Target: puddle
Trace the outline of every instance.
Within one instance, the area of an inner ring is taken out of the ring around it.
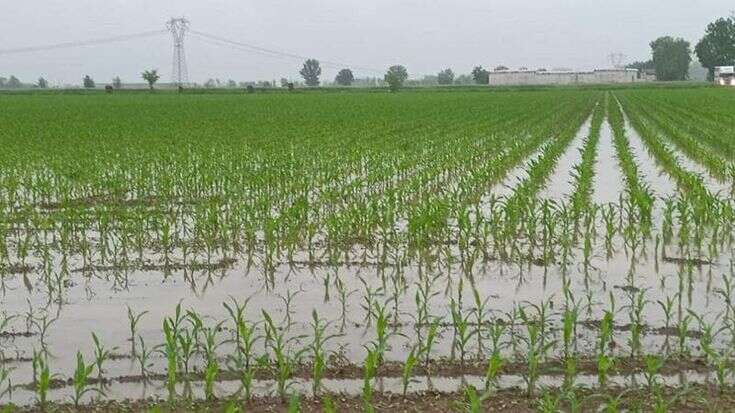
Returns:
[[[675,195],[678,191],[676,184],[666,172],[659,166],[654,157],[645,146],[638,132],[631,126],[626,114],[621,108],[625,124],[625,133],[629,141],[631,151],[637,163],[639,172],[642,179],[646,182],[653,193],[658,197],[667,198]]]
[[[92,332],[117,356],[105,364],[105,376],[113,379],[140,374],[140,365],[131,355],[133,342],[140,352],[140,337],[152,353],[144,367],[158,373],[165,371],[167,361],[161,353],[163,319],[173,316],[177,304],[197,314],[218,345],[215,355],[227,369],[229,356],[236,354],[236,329],[223,303],[247,303],[243,318],[263,337],[267,316],[277,325],[269,334],[283,334],[289,354],[308,349],[314,337],[312,313],[319,316],[330,339],[323,347],[336,362],[359,364],[365,359],[366,345],[383,339],[385,362],[402,362],[427,333],[427,319],[437,320],[437,335],[429,358],[439,363],[457,359],[461,350],[469,360],[487,356],[490,327],[502,328],[503,355],[522,361],[524,345],[536,327],[544,327],[543,339],[558,343],[548,351],[550,359],[560,355],[564,305],[578,306],[580,322],[574,336],[579,355],[595,355],[604,312],[613,310],[615,355],[629,355],[633,308],[641,305],[641,352],[646,354],[682,351],[701,357],[702,329],[694,315],[714,324],[718,334],[710,344],[719,352],[731,348],[735,329],[720,329],[730,318],[727,304],[735,296],[733,262],[735,242],[731,226],[689,220],[686,228],[672,228],[665,255],[661,242],[664,224],[660,208],[654,210],[650,233],[638,232],[632,215],[611,205],[576,220],[562,202],[527,203],[528,212],[495,205],[491,214],[483,215],[491,197],[512,195],[517,184],[528,177],[527,166],[542,153],[520,135],[514,154],[534,153],[509,171],[499,183],[483,193],[482,203],[464,216],[446,217],[445,210],[429,201],[448,201],[463,179],[461,162],[447,162],[447,169],[429,172],[420,165],[405,168],[400,176],[371,175],[367,169],[347,168],[324,180],[325,191],[306,194],[320,199],[338,196],[339,178],[350,180],[349,202],[291,211],[294,199],[280,199],[292,188],[263,189],[262,215],[281,214],[265,229],[247,209],[256,207],[255,202],[233,202],[240,210],[227,210],[231,215],[189,204],[169,206],[176,242],[161,248],[159,223],[145,209],[129,211],[146,224],[138,228],[126,209],[81,209],[77,212],[85,217],[62,231],[57,227],[67,211],[55,211],[18,221],[8,221],[0,284],[0,353],[16,385],[33,381],[33,354],[46,344],[52,373],[66,380],[74,373],[77,350],[91,363],[94,351]],[[599,203],[614,203],[624,190],[622,174],[615,158],[610,124],[603,122],[596,165],[594,200]],[[569,194],[569,166],[579,162],[579,148],[590,123],[589,118],[572,138],[573,127],[565,128],[564,142],[568,142],[544,193],[560,199]],[[676,185],[662,172],[626,120],[625,130],[644,179],[660,197],[676,195]],[[425,248],[412,245],[407,234],[406,203],[426,200],[426,227],[443,229],[441,239],[429,239]],[[118,380],[111,387],[108,399],[166,397],[161,381],[148,384]],[[435,389],[454,393],[462,383],[482,383],[479,376],[435,377],[416,376],[410,390]],[[330,245],[322,218],[352,236],[355,227],[374,223],[388,215],[386,233],[369,233]],[[362,381],[329,379],[324,384],[331,392],[358,393]],[[479,175],[466,192],[481,191],[501,174]],[[272,340],[259,339],[251,355],[273,357]],[[285,231],[301,229],[292,222],[314,224],[314,236],[308,240]],[[399,377],[377,379],[376,387],[395,393],[400,387]],[[220,381],[215,388],[221,397],[234,393],[240,383]],[[132,342],[127,308],[142,315]],[[522,386],[522,377],[511,374],[501,377],[501,386]],[[256,394],[273,394],[273,381],[258,380]],[[12,395],[12,401],[23,404],[35,397],[21,388]],[[459,350],[457,338],[464,327],[476,331]],[[665,380],[700,380],[701,376],[688,371]],[[52,398],[68,400],[69,386],[53,390]],[[479,150],[474,167],[496,156]],[[192,369],[201,371],[204,359],[199,354],[192,359]],[[594,386],[596,377],[579,375],[579,384]],[[180,326],[190,332],[196,318],[190,314]],[[559,376],[547,376],[539,384],[558,386]],[[299,378],[293,388],[308,391],[311,382]],[[267,229],[271,237],[283,237],[282,243],[265,243]],[[389,191],[393,200],[367,200]],[[194,382],[192,392],[201,398],[201,383]],[[406,182],[417,186],[390,190]],[[318,216],[300,222],[302,213]],[[41,230],[49,215],[52,227]],[[523,322],[519,308],[531,317]],[[213,202],[213,208],[233,206]],[[616,214],[610,218],[603,215],[608,209]],[[585,114],[577,114],[575,128]],[[724,211],[721,222],[731,222]]]
[[[532,164],[543,155],[544,144],[523,162],[509,171],[501,181],[491,187],[489,191],[482,196],[480,203],[485,205],[491,197],[498,198],[507,198],[513,195],[515,189],[518,185],[529,177],[528,171]]]
[[[660,141],[661,145],[671,150],[677,163],[683,171],[693,173],[700,177],[705,188],[713,194],[729,194],[732,189],[732,184],[728,182],[719,180],[712,176],[706,167],[693,160],[681,151],[675,150],[675,146],[666,138],[667,141]],[[631,146],[634,146],[633,141],[637,141],[635,145],[645,146],[637,132],[630,124],[629,118],[621,106],[626,125],[626,135],[630,130],[629,138],[631,141]],[[653,190],[658,196],[667,197],[669,189],[659,178],[650,183]],[[653,162],[655,163],[654,157],[646,147],[646,151]],[[651,176],[643,169],[642,170],[647,178]],[[652,126],[653,130],[661,134],[660,130]],[[634,154],[639,151],[641,149],[635,149]],[[669,179],[674,186],[673,180]],[[665,174],[661,168],[658,169]]]
[[[574,138],[563,154],[558,160],[554,171],[547,181],[545,186],[539,193],[539,197],[553,199],[564,199],[570,196],[573,190],[574,179],[571,174],[573,167],[581,162],[581,152],[583,149],[585,141],[590,132],[592,119],[591,115],[583,124],[577,132]]]
[[[597,204],[615,203],[619,201],[620,194],[622,194],[625,188],[624,179],[617,160],[616,153],[613,141],[613,133],[609,122],[605,118],[601,127],[597,158],[595,165],[594,185],[592,199]]]
[[[463,375],[458,377],[428,376],[413,376],[407,387],[407,394],[431,392],[445,394],[458,394],[467,386],[485,389],[485,377],[473,375]],[[150,399],[157,400],[167,400],[169,395],[165,382],[153,380],[146,382],[116,382],[105,388],[105,399],[117,401]],[[352,397],[361,395],[364,383],[363,379],[323,379],[321,384],[323,393]],[[656,375],[659,384],[665,386],[683,386],[687,384],[705,384],[714,382],[714,377],[693,371],[683,371],[675,375]],[[371,380],[374,392],[399,395],[403,386],[402,380],[397,377],[378,377]],[[615,388],[637,387],[646,383],[646,377],[642,374],[610,375],[607,379],[607,386]],[[205,398],[204,382],[200,381],[192,381],[187,383],[177,383],[175,392],[177,398],[187,397],[200,400]],[[525,377],[518,375],[502,375],[491,385],[494,390],[512,390],[525,391],[527,387]],[[253,397],[277,397],[277,383],[272,380],[253,380],[251,392]],[[212,386],[216,397],[225,398],[238,393],[242,387],[239,381],[218,381]],[[542,375],[537,378],[535,389],[537,393],[545,390],[562,388],[564,382],[562,377]],[[289,391],[305,395],[312,394],[312,380],[295,379],[288,382]],[[599,389],[598,377],[594,375],[580,374],[574,379],[574,385],[586,389]],[[48,400],[52,402],[67,402],[73,398],[73,390],[69,387],[50,390]],[[14,399],[18,406],[27,406],[35,404],[35,394],[27,390],[16,390]],[[98,397],[93,392],[82,398],[82,403],[91,403]],[[733,380],[728,376],[725,383],[732,384]]]
[[[726,181],[715,178],[706,167],[689,157],[681,151],[675,151],[678,164],[679,164],[684,171],[692,172],[700,177],[706,189],[714,195],[718,195],[725,196],[731,193],[732,189],[732,184]]]

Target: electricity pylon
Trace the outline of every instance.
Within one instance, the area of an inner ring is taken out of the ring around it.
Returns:
[[[181,18],[172,18],[167,22],[166,26],[173,38],[173,58],[172,81],[175,84],[180,87],[186,85],[188,82],[188,74],[185,55],[184,44],[185,35],[189,28],[189,21],[183,17]]]

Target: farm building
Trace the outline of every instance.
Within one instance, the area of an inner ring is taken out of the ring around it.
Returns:
[[[735,66],[717,66],[714,70],[714,80],[715,84],[720,85],[735,86]]]
[[[489,73],[489,86],[530,85],[565,85],[588,84],[627,83],[632,83],[638,81],[638,69],[599,69],[592,71],[495,71]]]

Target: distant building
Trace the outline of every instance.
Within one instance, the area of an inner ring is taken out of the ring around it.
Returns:
[[[718,66],[714,68],[714,80],[715,84],[722,85],[731,86],[735,86],[735,66]]]
[[[489,86],[497,86],[536,85],[570,85],[593,84],[628,83],[640,82],[637,69],[598,69],[593,71],[534,71],[522,70],[514,71],[510,70],[500,71],[494,71],[489,73]]]
[[[640,71],[639,76],[639,80],[642,81],[656,81],[657,79],[655,69],[644,69]]]

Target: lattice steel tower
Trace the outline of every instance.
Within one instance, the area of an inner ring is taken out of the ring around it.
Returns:
[[[624,67],[624,63],[626,56],[623,54],[619,52],[613,52],[608,55],[608,60],[612,67],[613,68],[619,69]]]
[[[184,44],[185,35],[189,27],[189,21],[183,17],[181,18],[171,18],[167,23],[167,28],[173,36],[173,58],[172,81],[174,83],[178,86],[183,86],[188,84],[188,74],[185,55]]]

